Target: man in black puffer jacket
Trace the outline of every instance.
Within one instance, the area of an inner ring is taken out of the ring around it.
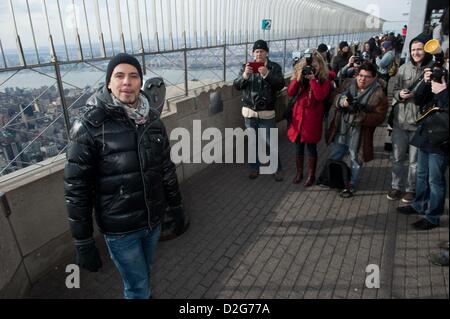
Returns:
[[[264,40],[257,40],[253,46],[253,55],[256,63],[260,64],[258,68],[254,70],[251,63],[244,64],[241,69],[239,75],[234,81],[234,87],[238,90],[243,92],[243,100],[242,114],[244,118],[246,128],[255,130],[256,139],[258,137],[258,129],[263,129],[266,133],[266,144],[269,152],[278,150],[270,150],[270,128],[276,128],[275,111],[275,104],[278,92],[284,87],[284,79],[280,65],[267,59],[269,50],[268,45]],[[259,176],[260,163],[257,148],[256,151],[256,163],[250,163],[250,170],[249,179],[255,179]],[[281,173],[281,163],[278,156],[278,162],[275,168],[275,172],[274,176],[276,181],[282,181],[283,177]]]
[[[70,228],[75,241],[78,265],[90,271],[98,271],[102,264],[94,242],[92,213],[94,209],[97,226],[104,235],[110,255],[124,280],[124,298],[151,298],[149,279],[152,261],[161,230],[161,220],[167,205],[171,208],[177,222],[177,232],[182,233],[184,226],[184,213],[174,164],[170,158],[170,147],[165,127],[159,117],[159,113],[150,107],[148,99],[140,89],[142,85],[142,71],[138,60],[130,55],[121,53],[112,58],[108,65],[105,86],[88,100],[89,110],[73,124],[70,141],[67,152],[67,162],[64,175],[66,204],[68,209]]]

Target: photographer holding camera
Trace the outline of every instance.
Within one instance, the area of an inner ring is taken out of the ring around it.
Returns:
[[[358,70],[361,65],[364,61],[364,60],[358,52],[356,55],[352,55],[349,59],[348,63],[340,70],[337,76],[339,80],[339,85],[341,85],[344,80],[348,78],[354,78],[358,74]]]
[[[417,221],[412,225],[418,230],[428,230],[439,226],[440,216],[444,212],[446,188],[446,181],[445,174],[448,164],[448,150],[449,146],[448,133],[449,108],[448,103],[448,48],[444,56],[445,64],[445,68],[441,67],[425,68],[424,73],[424,80],[417,89],[415,97],[415,103],[420,106],[420,112],[419,125],[412,139],[411,144],[418,148],[417,174],[416,185],[416,193],[413,202],[409,205],[397,208],[397,211],[403,214],[419,214],[424,217]]]
[[[337,53],[332,59],[331,64],[331,68],[337,73],[347,64],[349,59],[352,54],[351,50],[350,52],[350,47],[347,41],[343,41],[339,43],[339,49]]]
[[[340,80],[339,85],[341,85],[345,79],[352,78],[356,78],[359,72],[359,69],[362,64],[366,62],[371,63],[375,65],[371,60],[369,55],[365,52],[361,52],[357,51],[355,55],[350,57],[348,64],[341,69],[340,74]],[[387,83],[384,79],[377,76],[376,80],[377,80],[384,90],[386,89]],[[384,91],[385,95],[386,91]]]
[[[417,154],[417,148],[409,143],[416,132],[419,107],[414,100],[415,92],[423,77],[425,68],[429,67],[433,64],[432,55],[424,51],[424,46],[427,41],[431,39],[429,35],[422,33],[411,41],[409,45],[410,51],[410,63],[403,64],[399,69],[396,76],[392,78],[389,84],[393,86],[393,95],[395,103],[392,107],[391,113],[392,121],[392,139],[393,157],[391,189],[386,196],[390,200],[400,200],[405,203],[411,203],[414,199],[416,184]],[[405,171],[405,164],[409,164],[407,174]]]
[[[373,137],[376,127],[383,122],[387,111],[387,98],[383,91],[382,87],[377,79],[376,67],[371,62],[365,62],[360,66],[356,78],[346,79],[338,89],[337,94],[334,99],[334,115],[329,127],[326,140],[327,144],[332,144],[330,159],[335,160],[341,160],[348,154],[350,154],[351,162],[351,181],[342,192],[340,196],[346,198],[353,196],[354,190],[358,181],[359,172],[363,162],[371,161],[374,157],[373,150]]]
[[[311,53],[305,53],[305,55],[294,67],[294,73],[288,88],[287,93],[289,97],[296,97],[292,112],[292,118],[289,125],[287,134],[290,141],[296,145],[296,175],[293,181],[296,184],[300,182],[303,177],[304,154],[305,144],[306,144],[309,156],[308,161],[308,177],[304,184],[305,187],[313,185],[315,181],[315,173],[317,162],[317,144],[320,140],[322,132],[322,124],[324,113],[324,101],[328,95],[332,84],[330,79],[331,75],[321,54],[314,49]]]
[[[243,100],[242,114],[245,120],[245,124],[246,128],[253,128],[258,135],[258,128],[264,128],[266,131],[266,145],[270,146],[270,128],[276,128],[275,111],[275,105],[277,94],[284,86],[284,79],[280,65],[268,59],[269,48],[267,42],[263,40],[257,40],[253,46],[253,53],[255,62],[262,64],[255,71],[250,63],[244,64],[242,67],[238,77],[234,81],[234,88],[243,92]],[[250,163],[250,170],[249,178],[254,179],[258,177],[260,164],[258,157],[258,152],[256,149],[256,163]],[[281,164],[279,156],[277,172],[273,175],[276,181],[282,181]]]

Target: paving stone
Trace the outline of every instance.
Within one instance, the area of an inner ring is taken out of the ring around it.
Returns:
[[[437,244],[448,239],[448,197],[441,227],[427,232],[416,232],[410,225],[417,218],[401,216],[395,212],[398,204],[387,200],[386,193],[390,187],[391,171],[390,154],[383,150],[386,128],[382,126],[375,131],[375,159],[363,166],[359,188],[353,198],[341,199],[336,191],[315,186],[308,188],[290,183],[295,171],[292,145],[280,137],[280,152],[285,172],[285,180],[277,184],[271,176],[260,176],[255,180],[248,180],[248,168],[243,164],[211,165],[182,183],[183,198],[190,209],[192,223],[189,230],[177,239],[159,243],[152,276],[153,292],[156,298],[287,298],[291,299],[308,298],[449,298],[449,268],[431,265],[428,260],[428,253],[438,250]],[[83,286],[75,291],[70,291],[64,286],[65,274],[62,270],[50,272],[36,283],[30,291],[29,298],[122,298],[122,281],[109,257],[104,244],[98,243],[104,266],[101,273],[82,272]],[[365,288],[366,267],[369,263],[380,266],[380,289]],[[318,146],[319,159],[318,172],[331,151],[322,141]]]

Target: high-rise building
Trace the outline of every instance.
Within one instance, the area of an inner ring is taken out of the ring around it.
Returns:
[[[22,160],[21,156],[17,157],[21,150],[20,146],[15,142],[11,142],[13,143],[6,144],[2,144],[1,147],[6,160],[8,163],[12,162],[10,166],[11,167],[22,168],[23,166]]]

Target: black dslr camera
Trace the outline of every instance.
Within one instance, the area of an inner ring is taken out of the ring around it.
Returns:
[[[353,65],[353,66],[357,66],[361,65],[364,61],[364,59],[362,55],[361,51],[357,50],[355,54]]]
[[[357,66],[361,65],[364,61],[364,59],[362,57],[358,56],[357,55],[354,59],[354,63],[353,61],[354,66],[357,65]]]
[[[432,69],[432,73],[430,77],[431,81],[439,82],[440,83],[443,76],[445,78],[445,82],[447,82],[448,74],[447,70],[441,65],[444,65],[438,62],[437,62],[433,65]]]
[[[349,68],[347,68],[346,73],[345,71],[343,75],[342,73],[343,78],[353,78],[357,73],[362,63],[365,61],[360,51],[357,51],[354,58],[353,62]]]
[[[428,54],[433,54],[435,62],[431,68],[432,72],[431,76],[431,80],[437,82],[441,82],[442,77],[444,77],[446,83],[448,80],[448,71],[444,67],[444,54],[439,43],[436,39],[432,39],[427,42],[424,47],[425,52],[430,53]]]
[[[302,70],[302,75],[305,76],[315,74],[315,68],[312,66],[306,65],[308,66],[305,66]]]
[[[302,76],[305,76],[315,74],[316,72],[315,68],[311,65],[312,63],[312,53],[305,53],[304,57],[305,57],[307,65],[302,69]]]
[[[352,114],[355,114],[360,112],[364,110],[364,106],[357,101],[350,92],[347,92],[343,94],[347,97],[348,104],[349,102],[349,107],[345,108],[341,108],[342,111]]]

